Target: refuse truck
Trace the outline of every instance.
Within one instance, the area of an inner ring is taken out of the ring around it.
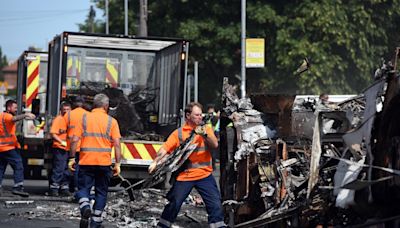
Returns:
[[[36,120],[24,120],[18,123],[16,133],[21,146],[24,169],[24,174],[25,178],[31,178],[38,179],[46,177],[46,172],[42,172],[48,168],[47,164],[50,164],[51,157],[47,157],[50,155],[47,151],[45,133],[45,124],[47,84],[47,75],[48,55],[46,52],[30,51],[24,51],[18,59],[17,82],[17,94],[18,114],[25,112],[30,112],[36,115]]]
[[[52,120],[57,116],[62,101],[72,102],[78,96],[84,97],[89,110],[94,95],[98,93],[104,93],[110,97],[110,107],[109,114],[118,120],[122,137],[121,144],[122,156],[121,167],[123,177],[131,179],[142,179],[148,176],[147,167],[155,157],[158,150],[167,136],[181,124],[181,113],[185,104],[184,91],[185,77],[187,73],[189,46],[189,42],[182,39],[151,37],[142,38],[133,36],[96,34],[71,32],[64,32],[54,37],[49,44],[49,53],[25,51],[19,59],[18,70],[18,112],[32,112],[38,117],[34,120],[24,120],[18,127],[18,137],[22,147],[26,178],[46,178],[51,172],[52,155],[50,151],[52,140],[49,132]]]
[[[183,39],[148,37],[144,38],[132,36],[97,34],[70,32],[63,32],[55,37],[49,44],[49,58],[46,106],[46,129],[50,128],[51,120],[57,115],[62,101],[73,101],[76,96],[84,97],[89,107],[95,94],[103,93],[109,96],[110,100],[109,114],[118,120],[122,137],[121,144],[122,155],[121,166],[123,177],[133,179],[142,179],[148,176],[147,171],[148,166],[156,156],[158,150],[167,136],[181,124],[181,114],[185,102],[183,97],[185,78],[187,74],[189,43]]]

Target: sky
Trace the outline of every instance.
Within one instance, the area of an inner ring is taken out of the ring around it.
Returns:
[[[15,61],[28,47],[33,46],[47,51],[48,42],[52,40],[55,35],[60,34],[64,31],[78,31],[78,23],[83,23],[87,17],[91,5],[95,5],[89,0],[0,0],[0,46],[4,55],[6,56],[9,62]],[[102,19],[102,11],[97,10],[96,15],[96,19]]]

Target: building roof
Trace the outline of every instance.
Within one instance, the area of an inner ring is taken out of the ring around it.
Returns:
[[[14,61],[14,62],[10,64],[7,66],[3,67],[2,71],[4,72],[2,73],[13,72],[17,72],[18,65],[18,61]]]

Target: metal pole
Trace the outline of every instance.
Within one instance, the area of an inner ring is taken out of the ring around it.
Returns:
[[[189,49],[189,42],[187,42],[185,48],[185,61],[184,77],[184,81],[183,90],[184,88],[183,95],[183,104],[182,111],[184,110],[187,104],[186,95],[187,84],[188,68]],[[183,125],[185,117],[183,112],[182,114],[181,119],[181,125]]]
[[[147,9],[148,1],[146,0],[140,0],[139,19],[139,36],[143,37],[147,37],[148,33],[147,24],[147,14],[148,10]]]
[[[193,77],[191,76],[193,75],[188,75],[187,88],[187,103],[190,103],[191,101],[191,82]]]
[[[198,61],[195,61],[194,66],[194,101],[197,102],[198,102]]]
[[[109,34],[109,10],[108,6],[109,4],[109,0],[105,0],[105,4],[106,18],[106,29],[105,27],[106,31],[106,34]]]
[[[128,35],[128,0],[126,0],[124,1],[125,17],[125,35]]]
[[[243,99],[246,95],[246,71],[245,64],[246,50],[245,46],[246,32],[246,0],[241,0],[241,96]]]

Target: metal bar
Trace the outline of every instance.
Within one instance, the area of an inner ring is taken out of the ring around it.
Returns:
[[[106,29],[105,27],[106,31],[106,34],[109,34],[109,7],[108,9],[109,4],[109,0],[105,0],[105,5],[106,21]]]
[[[186,102],[187,102],[185,94],[186,94],[187,79],[188,71],[188,64],[189,46],[189,42],[187,42],[185,48],[185,61],[184,78],[184,83],[183,90],[184,88],[183,95],[183,105],[182,110],[184,110],[187,104]],[[184,113],[183,113],[181,121],[181,125],[183,125],[185,118]]]
[[[124,1],[125,17],[125,35],[128,35],[128,0],[126,0]]]
[[[194,101],[197,102],[198,102],[198,61],[195,61],[194,66]]]
[[[187,103],[190,103],[191,101],[191,87],[192,75],[188,75],[187,84],[187,101],[188,99]]]
[[[246,0],[241,0],[241,96],[243,99],[246,95],[246,74],[245,61],[246,49],[245,45],[246,33]]]
[[[269,224],[288,218],[293,216],[297,216],[297,212],[298,207],[287,210],[284,210],[279,214],[264,218],[263,217],[259,217],[255,219],[238,224],[234,226],[235,228],[244,227],[259,227],[264,225]]]

